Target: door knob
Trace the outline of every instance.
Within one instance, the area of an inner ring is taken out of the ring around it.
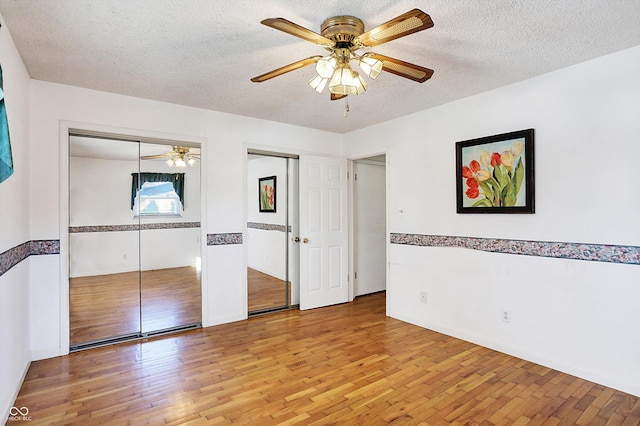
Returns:
[[[304,242],[305,244],[309,242],[310,241],[306,238],[304,238],[303,240],[303,244]]]
[[[293,237],[293,241],[297,243],[301,242],[300,241],[300,238],[299,237],[295,237],[294,239]]]

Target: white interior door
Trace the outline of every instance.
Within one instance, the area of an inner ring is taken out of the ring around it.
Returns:
[[[348,208],[347,159],[309,156],[301,156],[299,161],[300,171],[300,197],[300,309],[307,309],[347,302],[349,293],[348,280]]]

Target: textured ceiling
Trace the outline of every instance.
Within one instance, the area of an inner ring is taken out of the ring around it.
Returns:
[[[25,0],[0,0],[0,13],[4,21],[2,31],[9,30],[31,77],[35,79],[242,115],[339,133],[347,132],[425,109],[640,44],[640,0],[484,0],[445,0],[419,1],[397,0],[340,1],[295,0],[227,1],[195,0],[65,0],[47,1]],[[261,83],[251,83],[250,78],[306,57],[325,53],[321,47],[260,24],[263,18],[282,17],[317,32],[321,23],[328,17],[344,14],[360,17],[368,30],[413,8],[420,8],[431,16],[435,24],[433,28],[377,46],[373,51],[434,69],[435,75],[422,85],[386,72],[370,83],[366,93],[349,97],[350,115],[343,118],[344,101],[329,101],[327,94],[319,95],[306,84],[314,74],[313,65]]]

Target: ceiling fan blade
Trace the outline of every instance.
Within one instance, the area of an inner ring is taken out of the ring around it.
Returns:
[[[175,154],[176,153],[170,152],[168,153],[153,155],[142,156],[139,158],[143,160],[156,159],[169,157]]]
[[[365,46],[376,46],[401,37],[433,27],[434,23],[428,14],[418,9],[414,9],[386,22],[360,35],[357,40]]]
[[[371,53],[367,55],[383,62],[383,68],[382,70],[420,83],[424,82],[433,76],[434,71],[428,68],[406,62],[401,60],[378,54]]]
[[[258,76],[251,79],[252,82],[262,82],[286,73],[292,71],[296,70],[303,67],[314,63],[323,56],[319,55],[316,55],[305,59],[292,63]]]
[[[282,18],[268,18],[260,22],[265,25],[292,35],[319,45],[326,45],[331,46],[335,45],[334,41],[312,31],[299,25]]]
[[[330,100],[334,101],[335,100],[339,100],[344,98],[348,96],[349,95],[342,95],[338,94],[330,93]]]

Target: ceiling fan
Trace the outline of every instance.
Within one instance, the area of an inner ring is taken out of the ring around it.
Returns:
[[[315,63],[317,75],[308,82],[319,94],[328,86],[331,100],[341,99],[351,94],[357,95],[366,91],[366,84],[358,72],[351,70],[350,60],[357,60],[361,70],[373,80],[383,71],[421,83],[429,79],[434,74],[433,70],[397,59],[371,52],[359,54],[358,50],[373,47],[401,37],[433,27],[433,22],[428,14],[418,9],[414,9],[365,32],[363,21],[356,17],[347,15],[328,18],[321,26],[321,35],[282,18],[269,18],[260,22],[265,25],[319,45],[331,52],[326,56],[316,55],[284,66],[253,78],[251,82],[262,82]]]
[[[188,163],[191,167],[196,164],[196,161],[200,159],[200,154],[190,153],[190,148],[182,146],[173,146],[172,151],[162,154],[141,156],[140,159],[145,160],[168,158],[165,162],[169,167],[173,167],[175,165],[176,168],[186,168]]]

